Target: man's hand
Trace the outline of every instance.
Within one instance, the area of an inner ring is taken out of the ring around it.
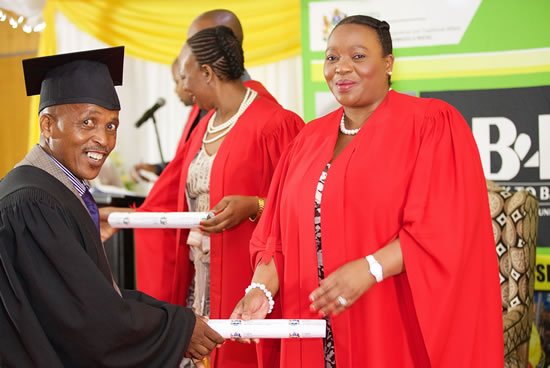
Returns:
[[[219,347],[226,341],[206,323],[204,318],[196,314],[196,324],[185,356],[191,358],[202,360],[204,357],[209,355],[214,348]]]
[[[113,227],[108,223],[108,219],[109,215],[113,212],[135,212],[135,209],[131,208],[106,207],[105,207],[99,208],[100,223],[100,227],[101,241],[104,242],[107,240],[119,230]]]
[[[250,217],[256,215],[258,208],[258,198],[255,196],[230,195],[223,198],[215,207],[210,210],[216,214],[215,217],[201,222],[201,230],[208,233],[218,233],[231,228],[239,224]]]

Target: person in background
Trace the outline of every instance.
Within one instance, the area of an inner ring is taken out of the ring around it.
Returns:
[[[147,293],[161,300],[172,301],[172,283],[175,271],[176,243],[176,231],[172,229],[134,229],[135,241],[136,275],[137,289]],[[136,209],[128,208],[105,207],[100,209],[102,241],[108,239],[116,230],[109,226],[107,221],[109,213],[117,211],[160,212],[172,212],[177,211],[177,199],[180,182],[182,163],[185,158],[184,153],[184,147],[198,120],[194,119],[192,125],[190,119],[185,127],[175,156],[152,187],[143,204]],[[218,9],[203,13],[196,17],[189,27],[188,38],[192,37],[198,31],[219,25],[226,25],[231,29],[242,44],[243,35],[241,25],[236,15],[229,10]],[[252,88],[262,96],[276,102],[269,92],[259,83],[250,79],[245,71],[241,79],[246,86]],[[193,110],[199,118],[208,111],[203,110],[195,103]],[[193,276],[193,268],[189,266],[184,284],[189,283]],[[179,73],[173,77],[178,81],[177,90],[184,94],[189,94],[182,90]],[[183,300],[182,305],[187,305]],[[180,273],[179,277],[185,277]]]
[[[498,267],[484,175],[475,141],[467,124],[457,110],[443,101],[413,97],[390,90],[390,83],[394,60],[388,23],[366,16],[359,15],[342,19],[329,36],[325,56],[324,73],[329,89],[343,107],[306,125],[282,157],[270,189],[265,210],[251,241],[252,264],[256,265],[252,287],[236,306],[231,318],[255,319],[267,316],[272,295],[282,299],[282,318],[327,319],[326,339],[283,339],[281,350],[281,367],[503,367],[503,332]]]
[[[176,153],[182,148],[191,130],[206,113],[206,111],[201,111],[196,104],[194,104],[190,95],[184,91],[180,82],[179,71],[179,62],[177,58],[173,62],[171,68],[172,77],[175,84],[175,89],[174,89],[180,100],[185,106],[193,106],[188,116],[186,124],[184,126],[184,130],[180,139]],[[159,176],[168,164],[169,163],[161,163],[155,164],[141,163],[134,165],[131,175],[133,180],[137,182],[140,180],[149,181],[148,177],[140,173],[140,170],[144,170]]]
[[[117,367],[178,367],[185,354],[199,360],[225,341],[188,308],[160,301],[138,291],[121,289],[115,284],[100,237],[98,208],[85,182],[96,177],[116,142],[120,105],[114,86],[122,83],[124,47],[110,48],[23,60],[25,78],[28,95],[40,94],[39,115],[40,141],[15,168],[0,181],[0,295],[3,304],[0,310],[0,365],[14,367],[66,367],[70,366]]]
[[[224,25],[232,29],[235,35],[242,44],[243,40],[243,34],[242,27],[238,18],[233,12],[223,9],[218,9],[205,12],[196,17],[191,24],[188,30],[188,38],[203,29],[213,27],[219,25]],[[188,140],[191,133],[198,123],[207,112],[199,109],[197,104],[194,104],[192,98],[183,89],[180,82],[179,73],[179,62],[177,58],[173,62],[171,70],[175,86],[175,91],[185,106],[193,106],[178,145],[178,150],[182,147],[183,143]],[[140,179],[148,181],[146,177],[138,174],[141,169],[160,175],[168,163],[164,164],[152,164],[143,163],[134,165],[134,171],[139,175]],[[244,83],[251,79],[249,75],[245,70],[241,79]],[[138,181],[137,176],[133,180]]]

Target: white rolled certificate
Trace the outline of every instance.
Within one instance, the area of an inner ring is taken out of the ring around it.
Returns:
[[[201,221],[214,217],[213,212],[112,212],[108,218],[108,223],[115,228],[195,228],[199,227]]]
[[[272,319],[252,320],[246,321],[235,319],[236,320],[226,319],[210,319],[207,324],[224,338],[320,338],[326,337],[326,321],[322,319]]]

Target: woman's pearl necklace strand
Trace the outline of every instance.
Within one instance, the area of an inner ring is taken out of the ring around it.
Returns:
[[[344,122],[345,118],[345,113],[343,113],[340,125],[340,132],[346,135],[355,135],[359,132],[360,128],[354,129],[346,129],[345,126]]]
[[[231,129],[240,117],[244,112],[251,104],[257,96],[257,92],[249,88],[247,88],[245,96],[236,114],[224,123],[217,126],[213,126],[216,115],[215,111],[209,120],[207,128],[207,133],[213,134],[223,131],[224,132],[210,139],[206,139],[207,134],[203,138],[203,143],[208,144],[216,141],[220,139],[226,135]]]
[[[340,132],[347,135],[356,135],[359,131],[361,127],[356,129],[346,129],[345,126],[344,122],[345,118],[345,112],[343,112],[343,113],[340,125]],[[390,87],[388,91],[390,91],[393,89],[391,88]],[[391,72],[388,74],[391,75]]]

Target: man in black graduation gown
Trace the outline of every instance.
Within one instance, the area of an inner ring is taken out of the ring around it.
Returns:
[[[85,181],[97,176],[105,160],[115,145],[120,106],[114,85],[121,85],[124,48],[119,47],[24,60],[23,64],[28,95],[40,94],[40,142],[0,183],[0,367],[177,367],[185,355],[201,359],[224,340],[189,309],[159,301],[138,291],[119,289],[114,282],[100,238],[98,210]]]

